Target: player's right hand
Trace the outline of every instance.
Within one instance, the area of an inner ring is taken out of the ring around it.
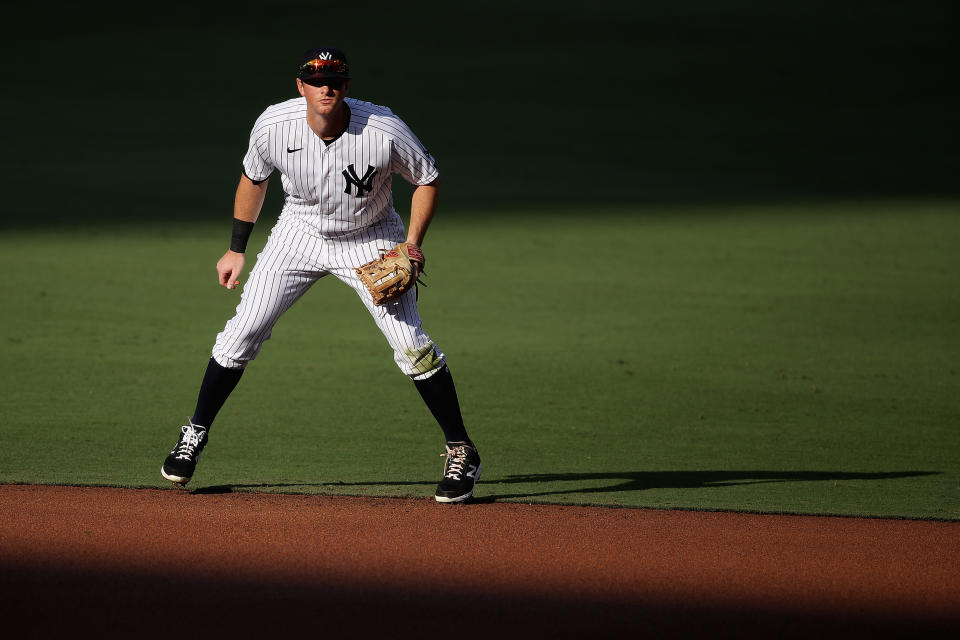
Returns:
[[[245,265],[245,254],[228,250],[218,262],[216,266],[219,278],[219,284],[228,289],[233,289],[240,284],[239,276]]]

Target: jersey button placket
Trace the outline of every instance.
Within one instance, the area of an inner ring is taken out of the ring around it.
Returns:
[[[329,212],[327,203],[329,202],[328,168],[329,162],[325,146],[321,140],[318,138],[314,140],[318,153],[319,170],[318,173],[318,185],[320,209],[322,215],[327,215]]]

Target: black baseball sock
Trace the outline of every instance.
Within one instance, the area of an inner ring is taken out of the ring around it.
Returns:
[[[415,386],[426,404],[442,429],[447,442],[465,442],[472,445],[464,425],[453,379],[448,367],[444,365],[440,371],[426,379],[414,381]]]
[[[225,402],[227,398],[236,386],[245,369],[230,369],[223,367],[211,358],[208,364],[199,392],[196,408],[191,422],[196,425],[203,426],[209,429],[213,421]]]

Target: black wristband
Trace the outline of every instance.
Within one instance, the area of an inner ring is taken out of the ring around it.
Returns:
[[[244,253],[246,249],[247,243],[254,227],[254,223],[234,218],[230,250],[239,253]]]

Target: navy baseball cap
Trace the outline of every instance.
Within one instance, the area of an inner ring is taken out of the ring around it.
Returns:
[[[349,79],[349,69],[345,53],[339,49],[331,47],[315,47],[305,52],[302,57],[298,75],[301,80],[309,84],[313,80],[334,78]]]

